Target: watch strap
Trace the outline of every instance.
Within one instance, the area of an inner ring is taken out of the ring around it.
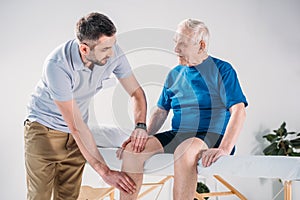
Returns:
[[[140,122],[136,124],[135,129],[139,128],[140,129],[145,129],[143,130],[147,131],[147,125],[144,123],[140,123]]]

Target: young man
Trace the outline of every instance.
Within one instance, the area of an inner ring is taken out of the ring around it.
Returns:
[[[132,72],[129,64],[121,49],[116,43],[116,28],[109,18],[99,13],[91,13],[77,21],[76,29],[77,40],[70,40],[56,48],[45,60],[43,73],[28,106],[28,115],[25,124],[25,160],[27,176],[27,200],[49,200],[52,195],[54,200],[77,200],[80,188],[82,174],[86,160],[101,177],[109,184],[127,193],[135,193],[135,184],[124,172],[120,172],[109,169],[97,148],[92,135],[87,125],[89,101],[103,86],[112,73],[117,77],[134,102],[134,122],[144,124],[146,119],[146,100],[143,91]],[[139,146],[147,135],[146,131],[138,126],[132,133],[131,137],[135,146]]]
[[[228,155],[234,153],[234,147],[243,125],[245,118],[245,108],[248,104],[242,91],[235,71],[230,64],[226,62],[208,55],[207,51],[209,32],[204,23],[197,20],[187,19],[179,24],[174,40],[175,42],[175,51],[179,59],[179,65],[170,71],[167,77],[160,97],[158,101],[158,106],[152,115],[150,119],[148,130],[148,134],[153,136],[149,137],[145,145],[140,148],[144,150],[140,153],[135,150],[129,139],[123,145],[123,169],[135,182],[137,186],[136,192],[132,194],[121,193],[121,200],[136,199],[141,185],[144,161],[154,154],[159,153],[174,153],[174,185],[173,192],[174,200],[192,200],[196,191],[197,175],[197,163],[202,157],[202,163],[205,167],[210,165],[223,155]],[[157,133],[166,119],[170,110],[173,110],[172,126],[172,130],[161,133]]]

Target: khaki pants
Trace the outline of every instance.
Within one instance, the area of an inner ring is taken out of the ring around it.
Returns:
[[[50,200],[51,198],[55,200],[76,200],[79,194],[81,183],[83,168],[84,170],[85,160],[71,134],[66,133],[54,130],[42,125],[37,122],[31,122],[27,120],[25,123],[24,133],[25,145],[25,158],[27,186],[27,200]]]

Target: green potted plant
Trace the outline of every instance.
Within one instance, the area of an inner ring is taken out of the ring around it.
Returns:
[[[210,191],[207,185],[201,182],[197,182],[197,186],[196,191],[199,193],[209,193]],[[207,200],[209,197],[203,197]],[[194,200],[197,200],[197,198],[194,198]]]
[[[267,139],[268,142],[270,142],[270,145],[266,147],[263,151],[264,155],[292,156],[300,156],[300,151],[299,153],[300,147],[300,133],[292,132],[288,132],[286,128],[286,124],[284,121],[279,128],[277,130],[273,130],[273,132],[263,136],[263,138]],[[281,184],[283,183],[281,179],[278,180]],[[279,188],[281,189],[280,185]]]
[[[289,156],[300,156],[300,151],[296,152],[300,149],[300,133],[292,132],[288,132],[286,128],[286,124],[284,121],[277,130],[273,130],[273,132],[263,136],[263,138],[267,139],[271,144],[264,149],[263,152],[266,155],[270,155]]]

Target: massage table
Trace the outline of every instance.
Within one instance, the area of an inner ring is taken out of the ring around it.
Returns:
[[[200,160],[198,164],[198,175],[204,177],[213,177],[225,186],[229,190],[224,192],[196,193],[194,198],[201,200],[205,197],[231,195],[235,195],[242,200],[246,200],[247,198],[220,176],[233,176],[245,178],[256,178],[279,179],[284,182],[284,200],[292,200],[292,182],[300,179],[300,157],[274,156],[247,155],[245,156],[222,156],[214,163],[209,167],[203,167]],[[122,161],[116,158],[116,151],[123,141],[129,137],[130,130],[122,130],[116,127],[110,126],[91,126],[90,128],[93,134],[100,152],[111,169],[120,170]],[[166,177],[156,183],[150,183],[150,188],[139,195],[139,199],[159,186],[161,186],[173,177],[174,173],[174,163],[173,154],[156,154],[147,160],[144,167],[144,174],[158,175],[159,176]]]

